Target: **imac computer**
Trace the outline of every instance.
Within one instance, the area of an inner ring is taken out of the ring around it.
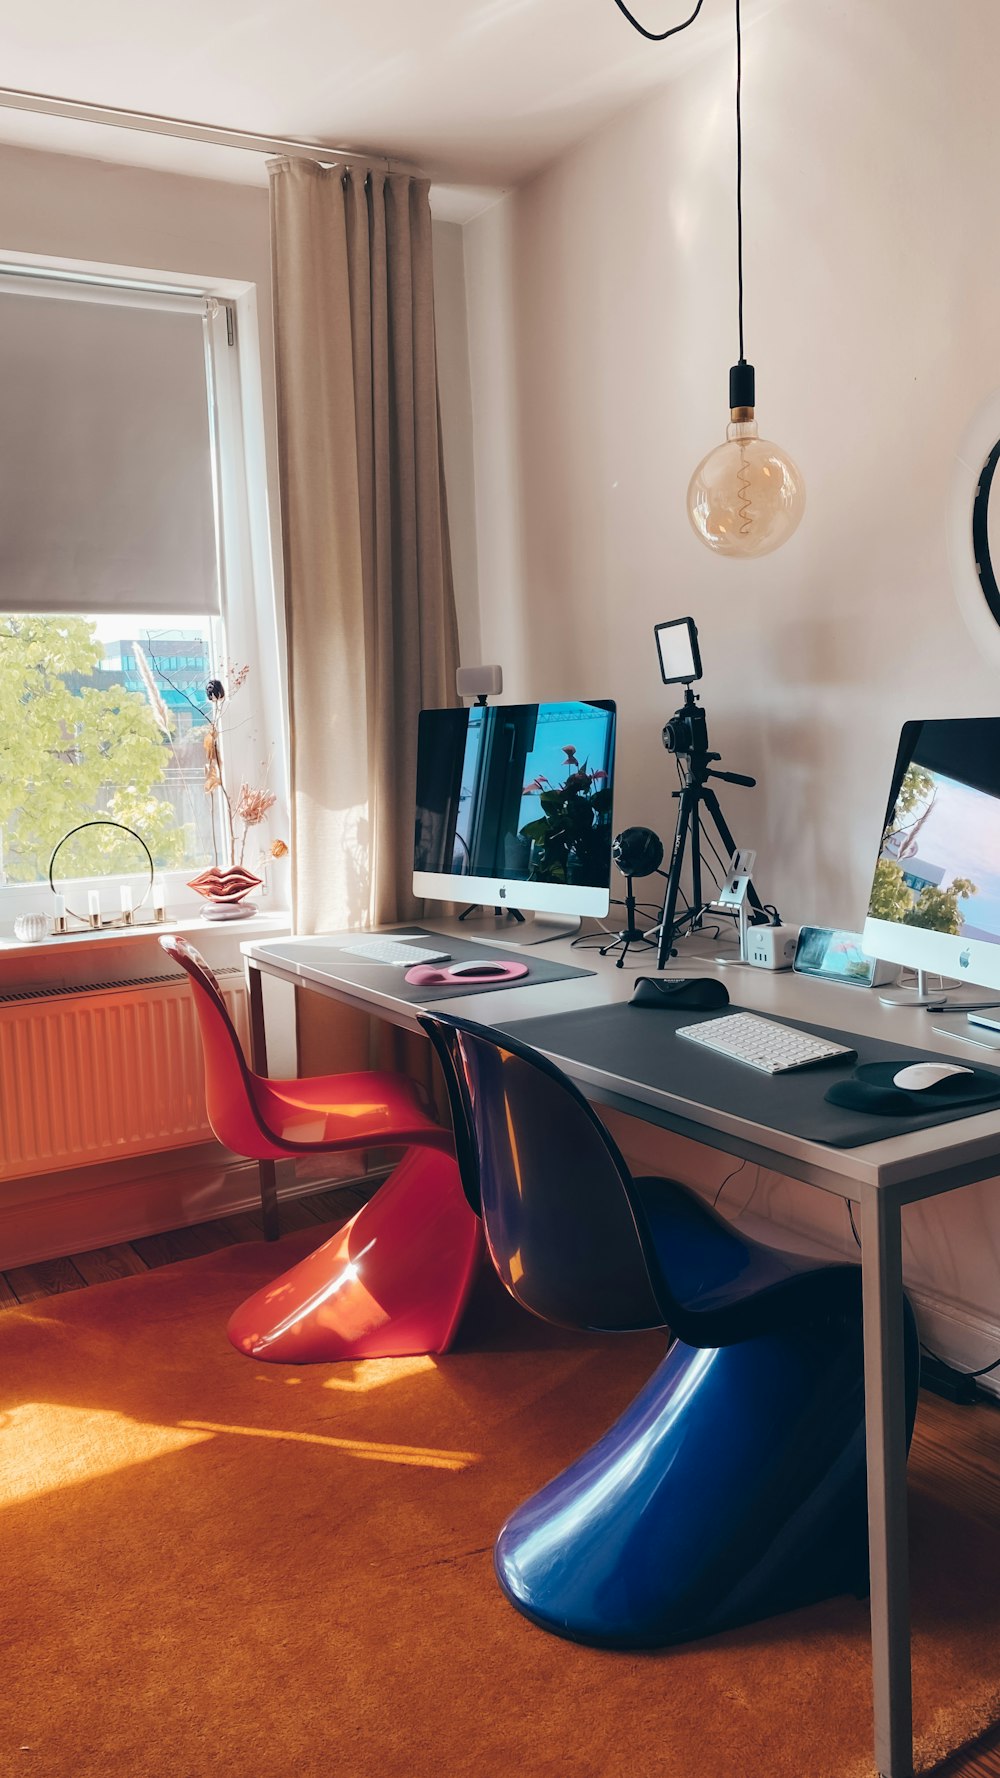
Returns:
[[[610,908],[612,820],[616,708],[609,700],[423,710],[419,716],[413,891],[421,897],[578,918],[563,929],[572,931],[582,915],[604,917]]]
[[[902,729],[863,937],[866,954],[916,970],[917,990],[881,996],[887,1004],[963,1007],[995,1005],[1000,999],[1000,717],[910,721]],[[996,991],[976,996],[927,989],[928,973]]]

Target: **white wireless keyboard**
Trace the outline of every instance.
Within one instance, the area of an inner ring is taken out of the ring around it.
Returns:
[[[676,1035],[700,1044],[716,1053],[770,1074],[802,1068],[840,1057],[849,1058],[857,1053],[852,1049],[755,1015],[744,1013],[733,1013],[676,1030]]]
[[[353,956],[382,963],[408,966],[448,961],[449,954],[438,949],[431,949],[414,944],[391,939],[373,939],[344,946],[344,950]]]

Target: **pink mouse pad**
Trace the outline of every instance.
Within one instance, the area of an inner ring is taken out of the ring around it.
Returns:
[[[524,962],[480,959],[449,964],[419,964],[407,970],[403,979],[412,986],[439,986],[451,983],[463,984],[501,985],[505,982],[519,979],[528,973],[528,966]]]

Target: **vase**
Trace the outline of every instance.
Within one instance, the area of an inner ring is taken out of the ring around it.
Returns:
[[[213,865],[187,884],[206,900],[204,918],[219,920],[245,918],[256,914],[258,910],[255,903],[246,904],[244,898],[255,888],[260,886],[262,880],[241,866],[222,868]]]
[[[19,941],[27,943],[36,943],[48,937],[51,929],[49,918],[42,913],[28,913],[17,916],[14,921],[14,934]]]

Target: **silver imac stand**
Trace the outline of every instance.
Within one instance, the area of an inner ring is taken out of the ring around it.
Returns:
[[[483,904],[472,904],[459,915],[459,920],[470,937],[484,937],[489,933],[489,939],[516,948],[548,942],[554,939],[577,936],[583,922],[579,916],[550,912],[527,914],[515,908],[504,905],[495,907],[491,914]]]
[[[532,918],[513,940],[515,946],[540,944],[556,939],[574,937],[581,931],[582,917],[549,912],[535,912]]]
[[[918,968],[916,972],[917,979],[915,988],[903,988],[879,994],[880,1003],[888,1007],[922,1007],[938,1010],[970,1011],[1000,1005],[1000,995],[976,988],[972,984],[949,987],[942,983],[935,991],[928,987],[928,972]]]

